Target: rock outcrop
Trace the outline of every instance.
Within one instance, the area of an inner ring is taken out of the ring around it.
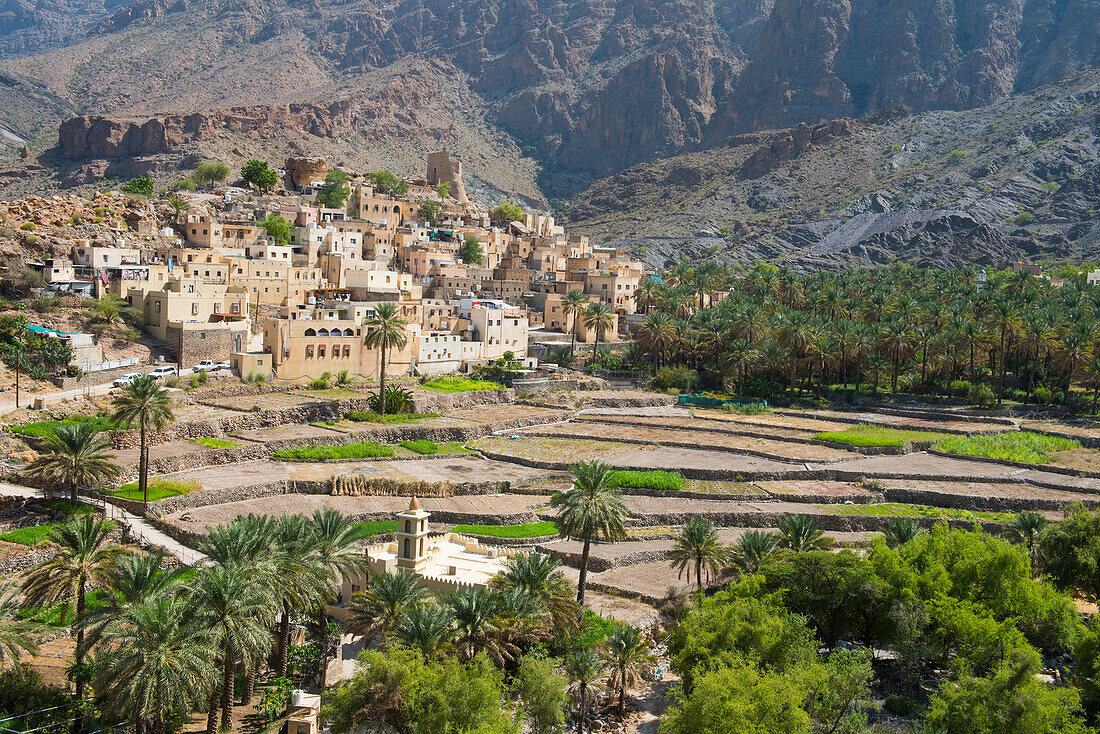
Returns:
[[[313,157],[298,156],[287,158],[284,167],[290,179],[292,185],[297,189],[316,181],[322,181],[330,170],[327,159],[322,157]]]

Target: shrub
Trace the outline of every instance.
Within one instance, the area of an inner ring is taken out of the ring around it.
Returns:
[[[985,408],[992,406],[996,400],[993,390],[987,383],[976,383],[969,386],[967,400],[973,405]]]
[[[339,459],[382,458],[396,456],[393,447],[370,441],[358,442],[360,443],[336,446],[314,446],[282,450],[274,453],[273,458],[305,461],[321,461]]]
[[[1012,222],[1017,225],[1024,226],[1034,223],[1034,216],[1029,212],[1021,212],[1013,218]]]
[[[36,312],[42,314],[50,313],[61,309],[61,300],[59,296],[53,295],[43,295],[33,299],[30,304],[30,308]]]
[[[694,392],[699,383],[699,377],[696,370],[683,366],[663,366],[658,370],[654,381],[657,388],[664,390],[674,389],[683,392]]]
[[[391,385],[385,389],[385,414],[406,414],[414,411],[414,405],[412,393],[398,385]],[[369,399],[371,410],[376,413],[383,413],[378,394]]]
[[[639,488],[670,491],[678,491],[683,487],[684,477],[678,473],[659,470],[649,471],[617,471],[613,473],[610,479],[612,486],[623,488]]]
[[[21,230],[30,232],[35,230],[36,226],[33,222],[26,222],[20,226]]]
[[[338,373],[337,380],[337,384],[343,386],[351,383],[351,380],[349,370],[343,369]]]
[[[209,375],[205,369],[200,369],[195,375],[200,385],[205,385],[209,379]]]
[[[309,383],[310,388],[316,390],[326,390],[330,387],[329,380],[321,378],[314,380]]]

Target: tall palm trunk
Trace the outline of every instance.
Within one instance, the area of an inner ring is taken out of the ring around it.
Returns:
[[[231,641],[227,636],[223,644],[223,676],[221,694],[221,713],[220,728],[227,731],[232,728],[232,704],[233,698],[235,658]]]
[[[624,716],[625,712],[625,693],[626,689],[625,680],[625,668],[620,666],[619,673],[619,685],[618,708],[618,713],[621,720]]]
[[[589,559],[591,538],[586,536],[583,547],[578,580],[577,604],[583,608],[587,575],[587,568]]]
[[[259,664],[259,660],[254,660],[250,662],[245,678],[244,685],[242,692],[241,703],[242,706],[250,704],[252,697],[254,693]]]
[[[217,730],[217,721],[219,708],[220,692],[220,686],[216,682],[211,691],[207,719],[206,734],[216,734]]]
[[[145,721],[142,715],[136,714],[134,720],[134,734],[144,734]]]
[[[278,677],[285,678],[288,664],[288,654],[290,631],[290,605],[285,603],[279,626],[279,634],[276,663],[275,669]]]
[[[379,403],[379,413],[384,416],[386,414],[385,393],[386,350],[384,346],[380,350],[380,380]]]
[[[695,570],[697,582],[697,589],[701,595],[703,590],[702,583],[701,572],[702,574],[702,561],[701,557],[696,557],[695,562]]]
[[[86,592],[85,583],[82,579],[78,587],[74,623],[77,627],[76,648],[74,656],[74,661],[78,671],[76,678],[76,696],[78,700],[82,698],[85,684],[83,673],[80,669],[84,659],[84,645],[85,633],[81,621],[85,611],[86,599]]]
[[[571,357],[575,356],[575,349],[577,341],[578,322],[579,314],[575,313],[573,315],[573,323],[571,331],[571,348],[570,355]]]
[[[148,451],[146,429],[146,420],[143,414],[140,421],[139,460],[139,487],[143,500],[142,515],[147,515],[147,509],[148,498],[147,493],[148,471]]]
[[[795,355],[792,353],[790,360],[790,398],[793,400],[795,396],[796,382],[797,361]]]

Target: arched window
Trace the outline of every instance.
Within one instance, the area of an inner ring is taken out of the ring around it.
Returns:
[[[354,331],[350,328],[348,328],[344,330],[344,336],[354,336]]]
[[[411,521],[407,520],[405,522],[405,527],[404,532],[406,533],[410,533],[412,532],[411,527]]]
[[[318,331],[318,335],[323,336],[327,336],[330,334],[329,333],[328,329],[323,328]]]
[[[410,539],[406,538],[404,541],[403,550],[403,557],[408,558],[412,558],[410,551],[411,546],[410,545]]]
[[[316,336],[316,331],[312,328],[307,328],[304,333],[305,336]]]

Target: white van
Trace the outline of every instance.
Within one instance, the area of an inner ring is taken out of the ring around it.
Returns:
[[[169,376],[173,376],[178,374],[176,366],[166,366],[159,366],[149,373],[153,378],[158,380]]]

